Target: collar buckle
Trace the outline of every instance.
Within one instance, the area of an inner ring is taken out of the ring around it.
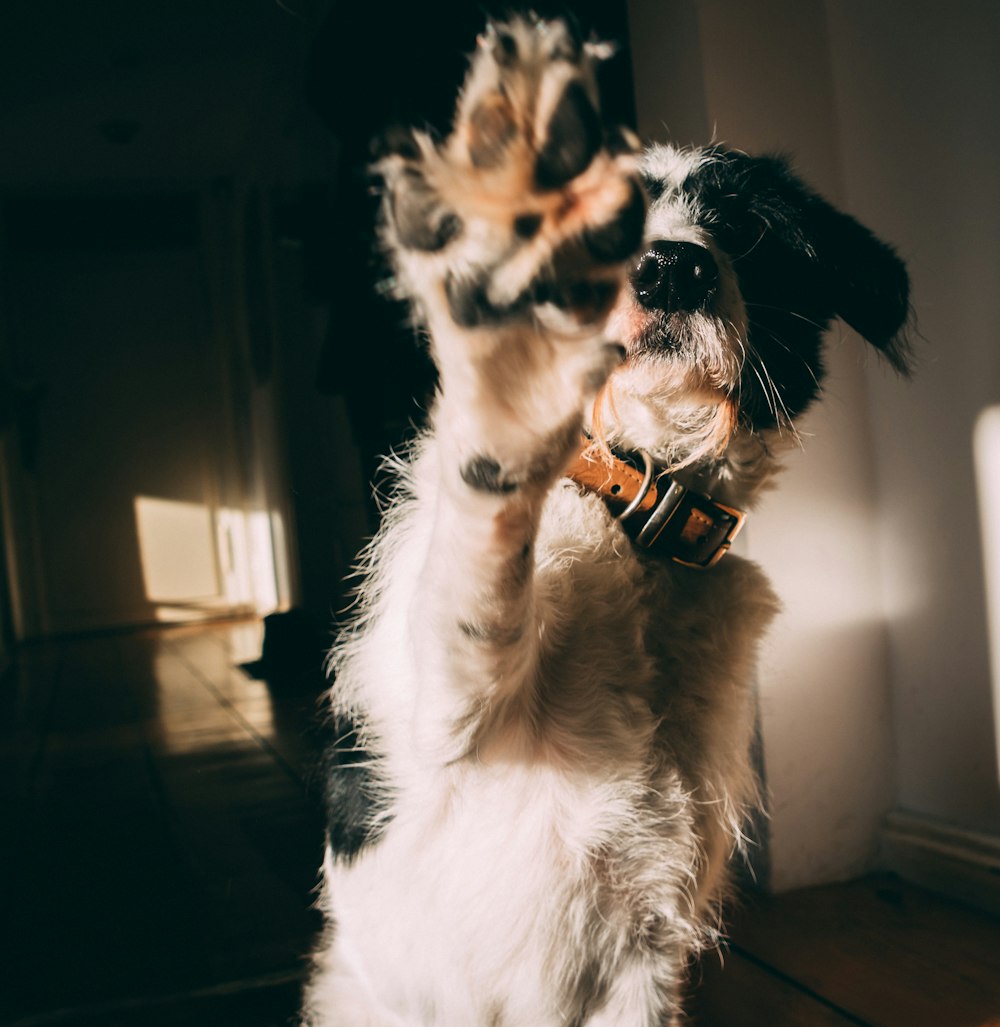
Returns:
[[[686,487],[672,480],[651,513],[634,537],[636,544],[648,549],[666,551],[674,561],[684,566],[705,570],[715,565],[729,549],[745,523],[745,514]]]
[[[600,495],[636,545],[688,567],[704,570],[715,565],[730,548],[746,520],[743,512],[715,501],[709,496],[683,486],[662,470],[659,474],[648,452],[639,449],[627,460],[613,454],[609,463],[587,455],[589,440],[584,439],[579,452],[566,469],[566,475],[580,486]]]

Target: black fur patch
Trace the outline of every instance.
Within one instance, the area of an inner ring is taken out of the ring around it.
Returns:
[[[484,283],[462,279],[450,275],[445,279],[444,287],[451,317],[455,324],[465,329],[491,323],[499,319],[499,312],[494,309],[486,297]]]
[[[534,302],[538,304],[549,303],[562,310],[571,311],[590,319],[595,319],[608,311],[618,294],[618,284],[612,281],[563,278],[559,277],[555,280],[544,279],[535,283],[532,294]]]
[[[445,281],[444,286],[450,314],[456,325],[465,328],[471,328],[500,325],[521,315],[525,312],[530,302],[530,296],[519,297],[514,303],[504,307],[498,307],[491,303],[486,293],[486,285],[483,279],[470,280],[449,275]]]
[[[571,82],[558,103],[547,130],[547,139],[539,154],[535,170],[535,182],[540,189],[560,188],[587,168],[601,144],[602,136],[600,120],[583,86],[578,82]]]
[[[637,139],[627,130],[618,126],[614,126],[606,130],[604,142],[604,149],[613,156],[637,152]]]
[[[706,229],[730,256],[747,309],[749,350],[741,384],[741,408],[744,418],[757,428],[769,427],[800,414],[817,395],[824,371],[821,356],[822,334],[834,317],[840,316],[889,359],[898,370],[906,369],[906,352],[899,336],[908,312],[908,279],[905,267],[893,251],[852,218],[837,211],[803,184],[780,157],[755,157],[718,149],[686,179],[683,188],[695,197]]]
[[[372,139],[370,145],[370,152],[373,160],[379,160],[392,155],[397,155],[409,160],[419,160],[421,156],[419,148],[411,128],[398,124],[392,124]]]
[[[527,213],[516,216],[513,222],[513,231],[520,239],[529,240],[535,236],[541,226],[543,220],[542,215],[535,213]]]
[[[653,202],[661,198],[665,191],[666,187],[664,181],[656,176],[646,175],[642,175],[642,182],[649,200]]]
[[[498,65],[502,67],[510,67],[516,62],[518,55],[518,49],[516,39],[508,32],[502,30],[497,33],[493,55]]]
[[[563,244],[552,256],[542,275],[533,282],[530,289],[531,301],[537,305],[550,304],[574,314],[578,321],[591,321],[606,314],[618,295],[619,285],[617,281],[590,277],[591,272],[597,262],[590,246],[605,247],[602,263],[611,263],[610,257],[614,247],[628,241],[625,237],[631,227],[613,222],[596,230],[593,239],[584,234]]]
[[[442,249],[462,231],[462,223],[457,214],[443,207],[437,194],[416,170],[409,170],[397,184],[390,196],[390,210],[399,243],[406,248],[426,252],[436,252]]]
[[[646,201],[638,182],[632,181],[629,199],[612,221],[598,227],[585,230],[583,237],[585,246],[594,259],[603,263],[617,263],[626,259],[638,249],[642,241],[646,214]]]
[[[492,457],[481,455],[470,459],[460,470],[461,479],[471,488],[477,491],[497,495],[505,495],[516,491],[518,487],[517,483],[504,478],[500,464]]]
[[[344,716],[337,716],[333,726],[336,742],[326,753],[324,766],[325,776],[325,804],[328,840],[332,851],[338,859],[350,861],[364,849],[379,840],[388,821],[383,811],[384,783],[378,772],[378,762],[370,752],[360,750],[357,726]]]

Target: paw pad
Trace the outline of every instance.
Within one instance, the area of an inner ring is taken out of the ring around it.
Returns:
[[[406,248],[426,252],[436,252],[442,249],[462,232],[462,221],[456,213],[443,206],[437,193],[417,170],[407,169],[390,195],[389,204],[399,243]]]
[[[463,481],[473,490],[494,495],[504,495],[516,491],[518,487],[516,483],[504,477],[502,469],[499,463],[491,457],[483,455],[471,459],[460,468],[460,475]]]
[[[538,156],[534,175],[537,186],[543,190],[560,188],[583,172],[588,167],[601,144],[603,135],[598,114],[580,82],[574,81],[569,84],[558,103],[547,128],[546,140]]]
[[[629,199],[613,220],[599,226],[586,228],[583,233],[583,240],[588,250],[596,261],[609,264],[623,261],[636,252],[642,242],[646,213],[646,201],[642,189],[634,179],[629,181],[630,191]]]
[[[389,246],[397,252],[402,288],[427,297],[428,272],[439,285],[451,320],[462,328],[477,328],[534,318],[534,307],[551,306],[579,325],[593,325],[606,315],[624,277],[624,265],[641,244],[645,215],[645,196],[635,176],[634,139],[626,132],[606,131],[598,111],[594,67],[610,50],[583,40],[575,28],[558,21],[517,18],[490,26],[481,37],[459,100],[452,134],[441,144],[420,133],[389,133],[377,168],[387,182],[385,209]],[[421,254],[431,256],[436,264],[420,266]]]
[[[507,98],[499,92],[484,99],[472,113],[469,120],[468,135],[468,146],[469,158],[474,167],[481,168],[497,167],[504,159],[505,150],[516,134],[513,111]]]

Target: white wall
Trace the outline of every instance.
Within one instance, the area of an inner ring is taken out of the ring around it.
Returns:
[[[875,218],[899,246],[910,266],[919,331],[917,375],[905,390],[874,374],[868,380],[880,498],[880,539],[890,639],[899,807],[978,831],[1000,834],[1000,804],[984,598],[983,564],[972,447],[973,427],[981,410],[1000,400],[1000,336],[995,305],[1000,291],[1000,61],[1000,4],[967,0],[946,7],[923,0],[839,0],[827,3],[845,186],[852,205],[862,217]]]
[[[632,0],[630,11],[641,134],[683,143],[715,140],[750,151],[783,150],[815,187],[895,244],[911,264],[921,331],[929,337],[914,384],[901,383],[845,328],[831,332],[825,402],[805,419],[803,451],[792,453],[781,488],[754,516],[748,529],[749,553],[766,567],[786,605],[759,669],[765,769],[771,799],[770,844],[771,886],[777,889],[853,876],[877,863],[883,818],[896,804],[984,830],[999,830],[983,602],[970,445],[972,419],[986,402],[997,399],[998,353],[985,308],[996,293],[1000,206],[988,190],[997,186],[997,121],[989,102],[1000,95],[988,48],[1000,37],[992,7],[970,4],[942,15],[939,5],[808,0],[671,0]]]

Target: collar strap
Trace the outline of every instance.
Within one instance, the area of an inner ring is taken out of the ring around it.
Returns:
[[[657,471],[649,455],[642,450],[631,460],[612,455],[610,464],[599,457],[585,455],[592,443],[585,438],[581,447],[565,471],[565,475],[578,484],[602,497],[636,545],[686,566],[702,569],[714,566],[729,549],[745,521],[745,513],[716,502],[709,496],[685,487],[663,470]]]

